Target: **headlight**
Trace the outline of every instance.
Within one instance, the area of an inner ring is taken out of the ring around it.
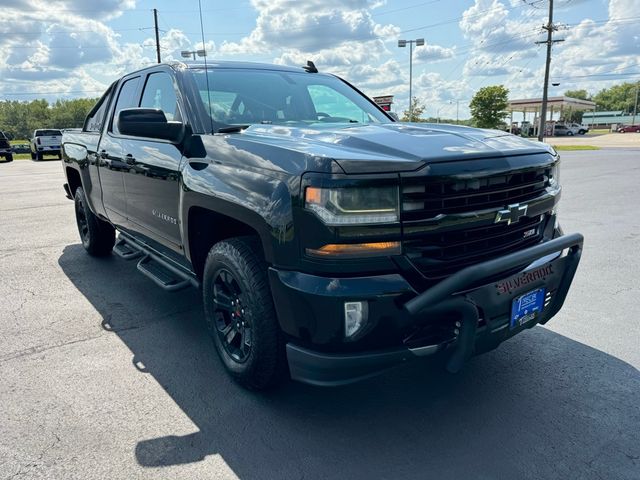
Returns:
[[[335,188],[329,188],[307,187],[305,193],[305,207],[312,211],[322,219],[325,224],[334,226],[349,225],[391,223],[399,221],[399,192],[398,187],[369,187],[359,188],[355,187]]]
[[[551,167],[549,177],[549,185],[556,188],[560,186],[560,162],[558,161]]]

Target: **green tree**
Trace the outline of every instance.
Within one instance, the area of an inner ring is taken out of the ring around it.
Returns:
[[[470,109],[475,126],[482,128],[497,128],[507,115],[508,97],[509,91],[502,85],[482,87],[474,96],[470,104]]]
[[[75,128],[82,127],[87,114],[96,102],[96,99],[74,99],[72,100],[58,100],[52,106],[45,100],[34,100],[29,102],[13,101],[0,101],[0,129],[14,139],[29,139],[35,129],[48,128]]]
[[[590,95],[586,90],[582,89],[578,90],[569,90],[564,93],[564,97],[565,96],[578,99],[586,100],[590,100],[591,96]]]
[[[563,120],[573,123],[582,123],[582,117],[584,112],[579,110],[574,110],[570,108],[564,111],[564,116]],[[580,89],[578,90],[571,90],[565,91],[564,96],[577,99],[587,100],[591,100],[591,95],[584,89]]]
[[[406,122],[422,122],[426,121],[420,118],[424,112],[425,106],[418,98],[414,96],[411,103],[412,109],[405,110],[401,119],[401,121]]]
[[[83,126],[86,116],[97,100],[95,99],[76,99],[72,100],[58,100],[51,108],[51,123],[57,128],[79,128]]]
[[[636,89],[640,84],[640,82],[632,83],[627,82],[613,86],[607,89],[602,90],[593,96],[592,100],[596,102],[599,111],[618,111],[633,112],[634,104],[636,97]]]

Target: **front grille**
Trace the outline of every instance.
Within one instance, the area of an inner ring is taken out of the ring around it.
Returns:
[[[468,266],[526,248],[540,242],[543,237],[545,215],[537,215],[533,217],[524,217],[519,221],[509,225],[501,223],[469,228],[462,223],[460,227],[443,231],[437,229],[412,232],[406,228],[403,246],[404,252],[427,279],[438,281]],[[463,180],[457,179],[431,179],[424,177],[403,182],[402,192],[402,218],[404,226],[414,225],[442,214],[466,213],[493,208],[502,208],[510,204],[528,201],[543,194],[548,185],[549,169],[538,169],[514,173]]]
[[[467,179],[443,178],[433,178],[425,177],[409,179],[403,179],[402,194],[402,208],[403,220],[407,221],[433,218],[440,214],[453,214],[505,206],[511,204],[526,201],[540,196],[548,185],[550,169],[535,169],[521,172]]]
[[[439,233],[421,234],[419,238],[404,241],[404,252],[427,278],[437,280],[450,275],[470,265],[494,258],[534,245],[542,239],[544,216],[537,216],[536,218],[524,219],[517,223],[509,225],[503,224],[495,224],[485,227],[462,230],[456,230]]]

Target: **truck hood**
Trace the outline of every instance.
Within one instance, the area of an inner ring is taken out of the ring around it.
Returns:
[[[354,125],[316,124],[309,126],[255,125],[248,128],[242,134],[243,140],[253,140],[315,156],[333,159],[346,173],[372,173],[409,171],[418,169],[430,163],[469,159],[546,153],[555,154],[553,148],[547,144],[528,140],[505,132],[450,125],[418,123],[396,123],[385,124]]]

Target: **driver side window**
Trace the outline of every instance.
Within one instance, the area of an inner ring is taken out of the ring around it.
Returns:
[[[338,118],[347,121],[354,121],[362,123],[368,123],[368,118],[365,112],[350,100],[340,93],[335,90],[324,85],[309,85],[307,88],[316,112],[319,118],[326,117]]]

